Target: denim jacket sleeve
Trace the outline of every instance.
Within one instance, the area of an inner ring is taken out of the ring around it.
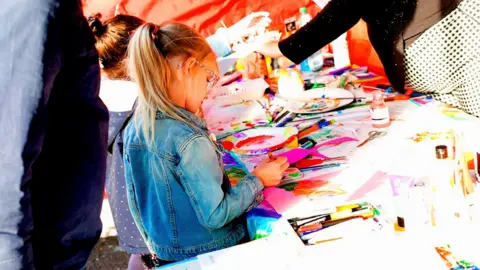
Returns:
[[[222,189],[222,183],[224,175],[223,168],[219,161],[213,146],[207,138],[200,135],[195,135],[188,140],[180,154],[181,158],[178,168],[180,179],[190,199],[191,203],[202,226],[208,229],[216,229],[221,228],[235,219],[259,203],[258,198],[262,197],[263,184],[258,178],[252,175],[247,175],[234,187],[229,187],[227,191]]]

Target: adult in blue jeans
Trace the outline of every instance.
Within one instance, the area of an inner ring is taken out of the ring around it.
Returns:
[[[104,189],[107,150],[108,112],[98,95],[100,79],[98,56],[94,46],[95,41],[82,12],[80,0],[67,1],[49,0],[13,0],[0,2],[0,41],[2,45],[0,49],[0,262],[0,269],[81,269],[85,267],[87,260],[101,233],[100,214]]]

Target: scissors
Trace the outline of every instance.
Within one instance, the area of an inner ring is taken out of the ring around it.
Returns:
[[[368,133],[369,137],[368,138],[357,146],[358,147],[356,148],[361,147],[370,141],[375,139],[378,138],[383,137],[388,134],[386,133],[388,132],[380,131],[371,131]]]

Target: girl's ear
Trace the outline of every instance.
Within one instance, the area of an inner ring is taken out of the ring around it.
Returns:
[[[189,57],[184,61],[183,66],[183,70],[186,76],[192,76],[196,67],[196,62],[197,60],[193,57]]]

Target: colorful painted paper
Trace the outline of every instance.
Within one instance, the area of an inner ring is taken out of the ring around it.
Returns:
[[[264,107],[259,102],[249,101],[233,105],[210,108],[204,111],[208,129],[217,136],[217,139],[222,139],[236,132],[237,132],[253,128],[259,126],[264,126],[270,123],[271,119]]]
[[[322,113],[334,110],[352,103],[355,99],[354,95],[350,92],[344,89],[332,88],[318,88],[312,90],[306,91],[295,97],[295,99],[290,98],[286,104],[286,108],[290,111],[294,113],[305,114],[309,114]]]
[[[222,143],[223,147],[229,151],[244,155],[262,155],[279,149],[287,145],[296,139],[298,131],[297,128],[287,127],[285,128],[262,128],[252,129],[232,134],[223,140]]]
[[[319,149],[326,146],[336,146],[346,142],[357,141],[357,139],[349,137],[340,137],[329,140],[323,142],[310,149],[305,149],[301,148],[293,149],[287,152],[283,153],[277,156],[282,156],[286,157],[289,163],[292,164],[304,159],[308,156],[313,156],[326,159],[330,158],[322,154],[318,151],[322,151]]]

